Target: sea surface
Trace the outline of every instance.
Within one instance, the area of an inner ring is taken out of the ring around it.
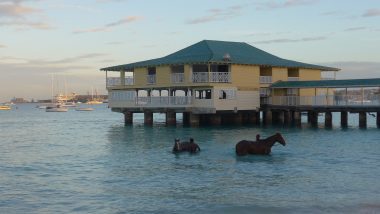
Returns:
[[[144,126],[142,114],[134,116],[134,125],[125,127],[122,114],[113,112],[104,105],[94,106],[95,112],[80,112],[72,110],[66,113],[48,113],[43,110],[35,108],[35,104],[22,104],[9,111],[0,111],[0,213],[184,213],[380,213],[380,131],[375,124],[375,119],[368,114],[368,129],[358,129],[358,114],[349,114],[349,127],[344,129],[339,126],[339,114],[334,114],[334,127],[330,129],[323,128],[323,117],[320,117],[320,128],[310,128],[303,117],[303,128],[276,126],[268,127],[256,126],[229,126],[192,128],[182,126],[180,114],[177,118],[179,124],[175,127],[165,127],[165,114],[154,114],[155,123],[152,127]],[[287,142],[287,146],[275,145],[270,156],[253,156],[237,157],[234,150],[236,142],[245,139],[255,139],[256,134],[266,137],[277,132],[282,133]],[[176,155],[171,152],[175,137],[185,140],[192,136],[201,148],[201,152],[195,155],[185,154]]]

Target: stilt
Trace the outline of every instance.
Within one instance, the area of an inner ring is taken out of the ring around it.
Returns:
[[[312,111],[308,111],[307,114],[307,119],[308,123],[311,123],[312,121],[313,112]]]
[[[189,122],[191,127],[198,127],[200,123],[200,119],[198,114],[196,114],[190,113],[189,116]]]
[[[221,125],[222,119],[221,115],[219,114],[212,114],[208,116],[208,124],[212,125],[217,126]]]
[[[311,122],[310,120],[311,125],[316,127],[317,125],[318,127],[318,112],[314,111],[311,111]]]
[[[256,117],[255,115],[256,119],[256,123],[254,124],[259,125],[260,125],[260,120],[261,122],[260,115],[260,111],[256,111],[255,113]]]
[[[330,112],[325,112],[325,127],[331,128],[332,126],[332,113]]]
[[[294,111],[293,116],[295,125],[297,126],[301,126],[301,112],[298,111]]]
[[[271,110],[267,110],[263,112],[264,117],[263,120],[265,125],[271,125],[272,123],[272,112]]]
[[[284,114],[284,124],[288,125],[292,123],[292,121],[293,117],[292,119],[293,112],[289,111],[285,111],[283,112]]]
[[[277,123],[283,125],[285,122],[285,114],[284,116],[285,112],[286,111],[279,111],[277,114]]]
[[[149,111],[145,111],[147,112],[144,112],[144,124],[147,125],[152,125],[153,123],[153,112]]]
[[[380,127],[380,112],[377,112],[377,116],[376,119],[377,117],[376,122],[377,126]]]
[[[131,125],[133,122],[133,113],[129,111],[125,111],[127,112],[124,112],[124,124],[127,125]]]
[[[250,111],[246,113],[243,116],[243,123],[250,124],[257,124],[257,120],[259,120],[259,118],[257,118],[257,114],[258,115],[256,111]]]
[[[166,114],[166,124],[169,125],[176,125],[176,112],[172,111],[167,111]]]
[[[183,112],[183,124],[186,125],[190,125],[190,113],[188,112]]]
[[[359,112],[359,127],[362,128],[366,128],[367,124],[367,113],[365,112]]]
[[[348,112],[346,111],[342,111],[341,114],[341,126],[343,127],[347,127],[348,125]]]
[[[242,125],[242,113],[240,112],[237,113],[232,115],[234,125]]]

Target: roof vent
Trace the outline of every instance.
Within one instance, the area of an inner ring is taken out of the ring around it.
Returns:
[[[223,61],[231,61],[231,57],[229,53],[225,53],[223,57]]]

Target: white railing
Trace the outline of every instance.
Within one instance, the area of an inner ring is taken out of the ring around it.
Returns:
[[[156,82],[156,75],[147,75],[147,83],[150,84],[155,84]]]
[[[171,76],[171,82],[174,83],[184,83],[184,79],[185,79],[184,73],[172,73]]]
[[[192,75],[192,82],[195,83],[204,83],[208,82],[219,83],[230,83],[231,81],[231,73],[229,72],[193,72]]]
[[[188,106],[192,104],[192,97],[190,96],[171,96],[167,97],[137,97],[135,100],[135,104],[136,106],[155,107],[164,107],[177,106],[179,107],[184,106]]]
[[[229,72],[210,72],[210,82],[224,83],[228,83],[231,82],[231,73]]]
[[[266,84],[271,83],[272,83],[272,76],[260,76],[260,83]]]
[[[265,102],[261,104],[266,104],[284,106],[380,106],[380,95],[371,95],[365,96],[357,95],[337,96],[331,95],[325,96],[327,95],[321,95],[317,96],[281,96],[269,97]]]
[[[322,77],[321,80],[335,80],[335,78],[333,77]]]
[[[132,77],[125,77],[124,80],[124,84],[122,84],[122,79],[119,77],[108,77],[107,80],[107,86],[117,86],[130,85],[134,85],[134,78]]]
[[[288,77],[288,81],[299,81],[299,77]]]
[[[195,83],[204,83],[209,82],[209,73],[207,72],[193,72],[192,75],[192,82]]]

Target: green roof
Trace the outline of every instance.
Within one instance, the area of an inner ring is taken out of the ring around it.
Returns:
[[[280,58],[250,45],[246,43],[240,42],[214,41],[212,40],[204,40],[162,58],[160,58],[143,61],[120,65],[103,68],[100,70],[107,71],[112,71],[131,70],[140,67],[151,67],[163,65],[188,64],[219,63],[254,65],[276,67],[299,68],[316,69],[324,71],[337,71],[341,69],[304,63]],[[226,61],[224,58],[227,53],[231,57]]]
[[[335,80],[331,80],[309,81],[279,81],[274,83],[269,87],[272,88],[338,88],[371,87],[380,87],[380,78],[375,78],[373,79],[357,79]]]

